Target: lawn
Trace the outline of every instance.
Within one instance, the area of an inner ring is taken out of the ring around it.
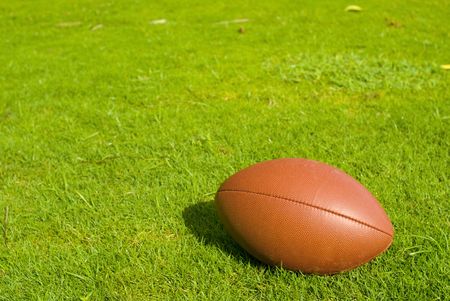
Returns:
[[[0,1],[0,219],[3,231],[0,240],[0,300],[450,300],[450,73],[439,66],[450,63],[450,1],[317,1],[149,1],[18,1]],[[307,275],[265,266],[250,257],[228,237],[219,223],[212,201],[219,184],[239,169],[260,161],[282,157],[305,157],[337,166],[363,183],[379,200],[392,220],[396,232],[392,248],[370,263],[349,272],[327,277]],[[345,12],[345,6],[356,3],[364,9],[358,13]]]

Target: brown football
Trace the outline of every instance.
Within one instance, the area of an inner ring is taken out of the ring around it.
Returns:
[[[311,160],[294,158],[272,160],[256,164],[242,170],[227,179],[221,186],[216,195],[216,204],[220,218],[227,231],[238,244],[259,260],[268,264],[306,273],[323,274],[331,274],[352,269],[369,261],[387,249],[393,241],[393,227],[383,208],[369,191],[356,180],[342,171],[326,164]]]

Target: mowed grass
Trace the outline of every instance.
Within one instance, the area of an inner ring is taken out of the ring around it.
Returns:
[[[301,1],[133,1],[1,1],[0,6],[0,217],[3,231],[0,243],[0,300],[295,300],[448,300],[450,295],[450,211],[449,188],[450,74],[439,67],[450,62],[449,1],[440,1]],[[220,183],[239,169],[260,161],[281,157],[303,157],[322,161],[341,168],[364,184],[379,200],[391,218],[396,232],[394,242],[388,251],[370,263],[352,271],[328,277],[313,276],[268,267],[252,259],[227,236],[217,218],[212,201]],[[347,4],[361,4],[362,13],[345,13]],[[249,19],[246,23],[219,23],[237,19]],[[151,24],[155,19],[167,19],[165,24]]]

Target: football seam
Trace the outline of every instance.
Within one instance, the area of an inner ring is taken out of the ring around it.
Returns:
[[[315,205],[314,205],[299,201],[295,199],[290,198],[281,196],[258,192],[249,191],[245,190],[240,190],[226,189],[224,190],[219,190],[219,194],[221,192],[238,192],[252,194],[260,195],[269,197],[276,198],[295,203],[296,204],[302,205],[330,213],[358,223],[365,226],[378,231],[387,235],[391,237],[393,237],[394,236],[385,231],[369,224],[359,220],[332,210],[328,209]]]

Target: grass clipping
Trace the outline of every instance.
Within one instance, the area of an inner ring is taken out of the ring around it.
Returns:
[[[347,12],[361,12],[362,10],[363,9],[359,6],[355,5],[350,5],[346,7],[345,10]]]

